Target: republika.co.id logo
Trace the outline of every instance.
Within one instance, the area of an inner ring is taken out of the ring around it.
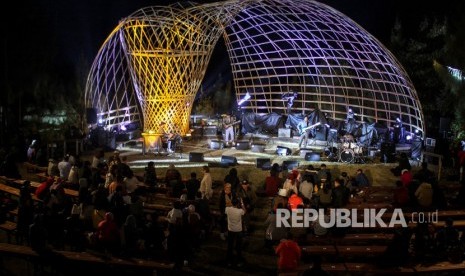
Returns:
[[[392,211],[388,217],[383,217],[387,210],[388,209],[362,209],[364,210],[352,209],[337,208],[335,209],[330,209],[328,213],[321,209],[296,209],[292,210],[284,209],[276,209],[276,227],[290,227],[294,228],[305,227],[310,227],[313,223],[317,223],[322,227],[326,228],[337,227],[374,228],[375,227],[387,228],[398,227],[408,227],[408,223],[401,208],[397,208]],[[434,215],[429,215],[429,222],[437,222],[437,213],[435,217],[434,213],[430,213]],[[416,213],[416,218],[424,218],[421,214]],[[414,220],[414,216],[408,222],[420,222]]]

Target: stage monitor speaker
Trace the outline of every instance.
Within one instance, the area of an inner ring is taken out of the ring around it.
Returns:
[[[224,143],[223,141],[215,140],[211,140],[210,145],[210,149],[223,149],[224,147]]]
[[[252,144],[251,148],[252,152],[257,152],[261,153],[265,152],[265,149],[266,145],[264,144]]]
[[[292,138],[291,137],[291,129],[289,128],[279,128],[278,131],[278,137]]]
[[[265,170],[270,170],[271,168],[271,159],[269,158],[257,158],[256,161],[256,167]]]
[[[281,146],[277,146],[276,151],[277,155],[281,156],[285,156],[290,155],[292,151],[291,150],[290,148],[285,147]]]
[[[98,122],[97,117],[97,109],[93,108],[87,108],[86,111],[86,118],[87,124],[96,124]]]
[[[306,152],[305,159],[307,161],[321,161],[321,157],[320,153],[314,152],[308,152],[307,154]]]
[[[305,158],[306,154],[309,153],[313,152],[313,150],[312,149],[302,148],[301,148],[299,152],[299,154],[301,158]]]
[[[189,155],[189,162],[204,162],[204,154],[202,153],[194,152],[190,152]]]
[[[221,163],[224,164],[233,166],[237,165],[237,161],[236,157],[232,156],[230,156],[222,155],[221,158]]]
[[[241,140],[236,142],[236,149],[239,150],[246,150],[250,149],[250,142],[247,140]]]
[[[217,133],[218,130],[216,126],[205,126],[203,129],[203,135],[206,136],[212,136],[216,137]]]
[[[285,170],[292,170],[298,168],[299,164],[299,162],[294,160],[286,160],[285,161],[284,160],[282,164],[282,168],[283,172]]]

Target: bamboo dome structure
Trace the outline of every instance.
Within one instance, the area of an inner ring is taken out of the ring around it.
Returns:
[[[86,107],[95,108],[106,125],[114,126],[132,122],[140,122],[145,133],[157,133],[160,122],[167,122],[168,130],[184,134],[188,131],[190,114],[193,101],[203,79],[214,48],[220,37],[224,38],[231,67],[236,98],[238,102],[247,94],[251,98],[241,106],[243,110],[259,114],[274,113],[280,114],[309,112],[317,108],[335,120],[344,120],[349,107],[359,113],[359,121],[378,122],[389,125],[400,117],[407,131],[419,131],[424,134],[424,119],[417,93],[410,79],[400,63],[378,40],[345,15],[330,7],[316,1],[304,0],[232,0],[207,4],[176,4],[164,7],[148,7],[140,10],[123,19],[107,38],[94,61],[88,77],[85,94]],[[290,111],[283,96],[295,92],[297,96]]]

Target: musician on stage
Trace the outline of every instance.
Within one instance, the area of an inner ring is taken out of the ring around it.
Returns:
[[[306,146],[310,133],[310,129],[305,129],[309,126],[308,121],[308,117],[309,116],[305,115],[304,119],[298,123],[297,128],[299,132],[300,137],[299,140],[299,148],[302,148],[302,143],[303,141],[305,146]]]
[[[229,115],[225,115],[223,118],[223,125],[224,135],[224,139],[226,146],[232,146],[234,143],[235,134],[234,131],[234,126],[236,122],[234,122],[233,118]]]

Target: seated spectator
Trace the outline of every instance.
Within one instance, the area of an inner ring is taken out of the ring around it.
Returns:
[[[321,217],[319,216],[315,222],[313,224],[313,232],[315,236],[324,236],[328,234],[329,230],[330,229],[323,226],[323,222],[329,224],[330,220],[329,211],[329,209],[324,209],[323,217]],[[320,209],[319,215],[320,213],[322,209]]]
[[[97,239],[97,246],[105,250],[106,252],[118,255],[121,243],[120,236],[119,226],[115,223],[113,215],[111,212],[107,212],[103,221],[101,221],[98,225],[96,233]]]
[[[402,152],[398,160],[398,166],[395,166],[397,167],[391,169],[391,172],[396,176],[400,176],[403,170],[407,170],[409,171],[411,170],[411,166],[407,155],[405,154],[407,153]]]
[[[300,262],[301,256],[301,249],[299,245],[294,241],[291,233],[288,233],[287,239],[282,239],[274,252],[278,255],[278,272],[291,272],[296,270]]]
[[[436,180],[435,179],[435,175],[432,171],[428,169],[428,163],[426,162],[422,162],[421,167],[421,169],[412,177],[420,181],[425,181],[431,183],[430,181]]]
[[[357,169],[356,175],[355,178],[355,185],[360,189],[362,189],[370,186],[370,183],[367,176],[365,174],[362,169]]]
[[[444,259],[450,259],[454,262],[461,262],[463,253],[462,249],[460,248],[459,239],[459,231],[454,227],[453,223],[453,219],[447,218],[445,222],[445,226],[437,231],[436,238],[436,246],[438,250],[439,255],[443,256]]]
[[[419,185],[419,186],[415,192],[416,201],[421,208],[428,208],[432,206],[433,198],[433,192],[432,185],[428,183],[424,182]]]
[[[281,189],[277,192],[279,193],[274,197],[272,204],[272,211],[276,211],[276,210],[280,203],[285,207],[287,208],[288,204],[288,195],[287,190],[283,189]]]
[[[318,182],[322,182],[331,183],[331,173],[329,169],[327,167],[324,163],[320,165],[320,169],[317,174]]]

